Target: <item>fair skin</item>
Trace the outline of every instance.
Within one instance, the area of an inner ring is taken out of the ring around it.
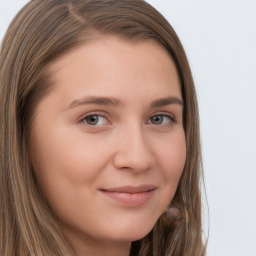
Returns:
[[[51,76],[54,86],[53,90],[40,101],[36,108],[36,114],[32,128],[31,141],[32,162],[40,185],[50,205],[66,225],[66,232],[78,256],[90,255],[99,256],[128,256],[131,242],[142,238],[148,234],[174,196],[185,163],[186,153],[185,137],[182,121],[182,99],[178,75],[173,61],[165,49],[156,42],[149,40],[138,42],[131,42],[113,37],[107,37],[83,45],[73,50],[53,63],[51,67]]]

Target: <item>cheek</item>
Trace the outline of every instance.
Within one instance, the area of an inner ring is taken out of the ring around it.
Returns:
[[[74,133],[71,135],[65,129],[56,131],[52,130],[37,131],[40,136],[34,136],[32,143],[32,152],[36,152],[33,156],[32,161],[40,185],[50,204],[56,211],[60,212],[64,209],[68,209],[72,205],[76,203],[81,204],[81,200],[85,202],[87,194],[89,194],[93,187],[94,183],[100,172],[104,167],[106,159],[101,158],[100,161],[98,156],[100,153],[101,147],[97,147],[97,143],[91,143],[90,138],[82,139]],[[99,152],[98,155],[94,152]]]
[[[164,178],[164,182],[163,196],[165,204],[169,204],[173,197],[175,193],[181,176],[183,171],[186,160],[186,145],[185,136],[183,132],[178,133],[180,134],[176,134],[176,136],[170,139],[169,144],[168,141],[163,145],[159,151],[160,152],[159,157],[161,157],[161,164],[160,169],[162,170],[162,174]]]
[[[169,149],[166,148],[166,150],[163,149],[164,153],[163,153],[166,160],[165,161],[167,169],[166,174],[165,174],[167,178],[170,177],[176,177],[179,179],[180,175],[181,176],[186,160],[186,147],[185,138],[180,138],[179,140],[175,141],[171,144],[171,147],[169,144]]]
[[[34,137],[32,143],[32,151],[37,153],[33,155],[33,161],[40,172],[39,175],[49,172],[53,176],[55,175],[60,177],[67,178],[71,182],[82,182],[83,179],[87,180],[91,176],[97,175],[97,166],[101,164],[98,157],[102,148],[85,136],[81,137],[74,132],[70,133],[64,129],[60,129],[55,131],[50,129],[43,132],[39,131],[36,133],[41,135],[36,137]],[[95,152],[100,152],[96,156]]]

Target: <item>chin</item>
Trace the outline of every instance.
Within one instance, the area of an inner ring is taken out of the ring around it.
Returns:
[[[128,241],[130,242],[142,239],[143,238],[152,230],[156,222],[152,223],[146,222],[148,223],[143,222],[137,223],[139,222],[134,222],[129,224],[127,223],[119,223],[110,229],[111,231],[110,235],[108,236],[113,238],[110,240]]]

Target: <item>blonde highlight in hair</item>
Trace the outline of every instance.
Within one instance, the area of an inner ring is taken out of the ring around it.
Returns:
[[[179,208],[182,216],[179,220],[170,220],[163,214],[155,225],[153,229],[145,238],[132,243],[131,256],[202,256],[206,254],[202,239],[201,200],[200,183],[202,179],[201,166],[201,155],[199,129],[199,121],[196,94],[190,69],[184,50],[174,30],[161,14],[143,0],[32,0],[19,12],[10,25],[1,45],[0,58],[0,228],[0,255],[5,256],[43,255],[52,256],[74,256],[75,252],[67,239],[63,234],[63,225],[61,221],[55,214],[40,191],[35,174],[31,165],[28,141],[33,120],[34,110],[40,99],[53,89],[49,68],[54,61],[68,52],[81,45],[96,38],[111,35],[117,36],[129,41],[154,40],[166,48],[174,60],[180,77],[182,95],[184,103],[183,121],[186,138],[187,156],[185,167],[172,203]]]

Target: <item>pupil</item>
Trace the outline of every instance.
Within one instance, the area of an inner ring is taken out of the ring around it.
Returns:
[[[96,116],[88,116],[86,119],[87,123],[91,124],[92,125],[96,124],[98,121],[98,117]]]
[[[161,116],[156,116],[152,117],[152,121],[151,119],[152,123],[158,124],[161,124],[163,121],[163,117]]]

